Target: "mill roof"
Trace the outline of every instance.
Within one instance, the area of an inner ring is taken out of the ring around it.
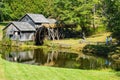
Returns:
[[[23,31],[36,31],[36,29],[30,24],[26,22],[12,22],[6,26],[3,30],[7,28],[9,25],[13,24],[18,30]]]
[[[55,24],[57,21],[58,20],[52,19],[47,19],[49,22],[49,24]]]
[[[25,14],[28,15],[34,22],[35,23],[49,23],[49,21],[48,21],[46,17],[45,19],[45,16],[41,14],[37,14],[27,13],[29,14]]]

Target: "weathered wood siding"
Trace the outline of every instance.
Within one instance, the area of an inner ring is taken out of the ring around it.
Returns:
[[[20,39],[18,40],[23,41],[27,41],[34,40],[34,34],[36,33],[32,32],[21,32],[20,35]]]
[[[20,31],[12,24],[8,26],[7,29],[7,33],[5,34],[13,34],[13,31]]]
[[[34,40],[34,36],[35,32],[34,31],[24,32],[26,31],[22,32],[20,31],[12,24],[8,26],[5,30],[6,34],[4,35],[12,40],[26,41]]]
[[[23,22],[27,22],[31,24],[31,25],[35,27],[35,23],[33,21],[30,17],[26,15],[26,16],[21,19],[20,21]]]
[[[37,28],[44,27],[40,24],[37,24],[36,23],[35,28]]]
[[[18,32],[18,29],[12,24],[8,26],[6,30],[6,37],[9,37],[10,39],[10,35],[13,35],[15,31]]]

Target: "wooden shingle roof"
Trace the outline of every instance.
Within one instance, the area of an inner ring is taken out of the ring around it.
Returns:
[[[49,22],[49,24],[56,24],[57,20],[53,19],[47,19]]]
[[[41,14],[33,14],[27,13],[29,14],[25,14],[27,15],[36,23],[49,23],[49,21],[45,18],[46,17]]]
[[[10,24],[6,26],[3,30],[5,30],[9,25],[13,24],[18,30],[23,31],[36,31],[36,29],[30,24],[26,22],[11,22]]]
[[[44,23],[41,25],[47,28],[56,28],[57,27],[56,22],[57,24],[57,20],[53,19],[46,19],[50,22],[46,24],[47,23]]]

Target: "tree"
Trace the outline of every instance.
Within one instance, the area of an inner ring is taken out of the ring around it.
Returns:
[[[103,26],[106,26],[105,23],[107,17],[107,19],[110,24],[110,21],[114,19],[110,19],[112,18],[113,14],[108,11],[116,6],[110,8],[110,6],[115,4],[109,2],[107,2],[111,0],[2,0],[2,3],[0,3],[4,6],[0,7],[1,18],[0,19],[3,20],[10,20],[10,19],[14,20],[18,20],[19,18],[27,13],[34,13],[43,14],[47,17],[55,18],[56,19],[66,24],[72,24],[70,23],[77,24],[78,28],[77,27],[76,31],[80,30],[88,35],[89,35],[93,32],[94,32],[100,27],[106,28]],[[106,15],[106,18],[105,17]]]
[[[9,4],[5,4],[3,0],[1,0],[0,3],[0,21],[9,20],[10,19],[10,15],[9,15],[11,12],[11,10],[8,5]]]
[[[105,13],[107,14],[106,18],[107,16],[108,25],[107,25],[109,30],[114,33],[111,34],[117,39],[120,40],[120,35],[119,37],[120,33],[120,1],[118,0],[106,0],[105,2],[106,8],[105,12],[106,11]]]
[[[58,0],[55,5],[56,5],[55,11],[56,13],[56,17],[60,20],[64,21],[66,23],[78,23],[76,24],[80,26],[82,31],[88,33],[86,34],[90,34],[89,32],[92,28],[92,26],[95,31],[96,27],[101,26],[99,25],[104,23],[102,22],[104,17],[103,17],[101,9],[102,8],[102,4],[100,0],[75,0],[77,1],[71,0]]]

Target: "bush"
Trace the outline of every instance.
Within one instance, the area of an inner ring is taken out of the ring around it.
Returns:
[[[12,44],[12,42],[10,38],[6,37],[3,39],[2,40],[1,44],[4,45],[6,45],[11,46]]]
[[[88,45],[83,48],[83,53],[93,54],[101,56],[108,56],[109,53],[113,51],[114,51],[115,47],[113,46],[99,45]]]
[[[120,35],[119,37],[120,33],[120,26],[118,26],[114,28],[113,31],[113,35],[112,33],[113,37],[114,37],[120,41]]]

